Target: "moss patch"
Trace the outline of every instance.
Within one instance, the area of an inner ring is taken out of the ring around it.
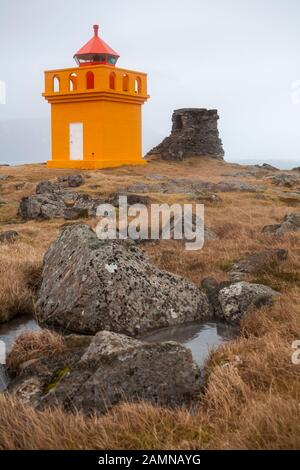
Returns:
[[[53,376],[51,382],[48,382],[50,383],[44,385],[43,392],[45,394],[57,387],[57,386],[66,375],[70,373],[70,368],[67,366],[65,366],[65,367],[58,370]]]

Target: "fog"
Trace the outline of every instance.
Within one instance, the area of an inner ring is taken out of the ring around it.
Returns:
[[[283,165],[300,163],[300,4],[299,0],[168,0],[139,1],[135,0],[25,0],[0,0],[0,43],[1,47],[0,76],[2,95],[0,102],[4,102],[3,89],[5,83],[6,93],[5,104],[0,104],[0,163],[11,163],[44,161],[50,157],[50,106],[43,98],[43,70],[75,66],[73,55],[92,35],[92,24],[100,24],[100,36],[120,54],[118,66],[147,72],[150,99],[143,109],[143,131],[144,153],[170,132],[172,110],[183,107],[205,107],[218,109],[220,116],[219,127],[225,150],[225,159],[231,161],[279,161]]]

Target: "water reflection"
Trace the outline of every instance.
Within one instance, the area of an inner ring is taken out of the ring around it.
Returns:
[[[0,341],[4,342],[6,346],[6,355],[11,348],[14,341],[19,334],[25,331],[32,331],[40,329],[34,319],[27,317],[18,317],[14,319],[7,323],[0,324]],[[0,364],[0,392],[6,389],[8,383],[8,379],[4,364]]]
[[[165,328],[144,336],[140,339],[149,342],[176,341],[182,344],[191,350],[195,362],[202,368],[211,350],[214,349],[223,343],[236,337],[238,332],[236,328],[219,322],[197,322],[179,326],[166,328]]]
[[[14,341],[19,334],[25,331],[33,331],[39,329],[39,327],[34,319],[27,316],[23,316],[13,319],[6,323],[0,325],[0,341],[4,341],[8,353]]]

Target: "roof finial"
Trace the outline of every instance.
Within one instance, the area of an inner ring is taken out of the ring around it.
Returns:
[[[93,25],[94,33],[95,36],[98,36],[99,25]]]

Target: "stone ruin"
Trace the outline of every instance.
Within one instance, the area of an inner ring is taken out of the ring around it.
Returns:
[[[200,108],[185,108],[174,110],[172,118],[172,130],[170,136],[166,137],[160,144],[152,149],[146,156],[147,157],[154,155],[166,160],[182,160],[187,157],[194,156],[209,156],[214,158],[223,159],[224,153],[222,142],[219,135],[217,122],[219,118],[217,110],[211,110]]]

